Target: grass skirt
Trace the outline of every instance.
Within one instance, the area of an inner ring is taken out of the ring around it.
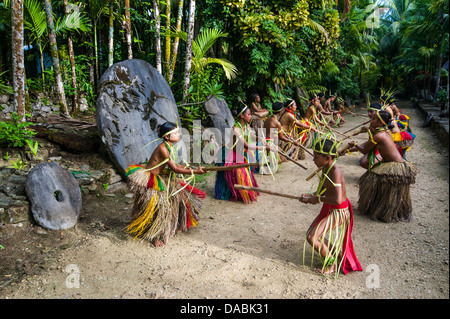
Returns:
[[[358,210],[363,214],[368,216],[374,220],[386,222],[397,221],[411,221],[412,209],[410,194],[410,185],[415,183],[415,177],[417,174],[417,168],[410,162],[405,160],[402,162],[382,162],[376,165],[361,176],[358,181],[359,187],[359,193]]]
[[[307,233],[308,235],[312,228],[326,222],[322,237],[318,238],[322,245],[328,244],[328,255],[323,259],[322,266],[323,271],[328,264],[336,262],[335,274],[338,275],[340,270],[345,274],[352,271],[362,271],[362,268],[356,256],[354,249],[351,235],[353,227],[353,214],[352,205],[348,199],[340,205],[331,205],[324,203],[319,214],[311,225]],[[303,264],[305,263],[306,239],[303,254]],[[312,250],[311,263],[311,268],[313,264],[314,252]],[[318,234],[313,234],[313,240],[316,241]]]
[[[257,183],[251,168],[239,168],[234,170],[222,171],[218,171],[216,174],[214,193],[214,198],[218,199],[234,201],[243,201],[245,204],[257,201],[259,194],[258,192],[242,190],[236,190],[234,187],[235,184],[253,187],[258,187]],[[225,166],[229,166],[237,164],[247,163],[248,161],[246,157],[238,154],[234,149],[229,151],[225,161],[222,165]]]
[[[279,146],[284,153],[290,157],[295,160],[301,159],[305,159],[305,151],[301,148],[290,142],[286,142],[281,140],[279,140]],[[288,133],[292,138],[293,140],[297,141],[303,145],[307,138],[308,133],[305,131],[302,132],[299,128],[295,127]]]
[[[132,210],[132,221],[128,226],[126,231],[135,238],[146,239],[152,241],[158,238],[165,243],[178,231],[185,231],[197,225],[200,215],[201,208],[206,194],[176,178],[170,180],[168,175],[155,175],[144,169],[138,169],[129,176],[128,183],[130,190],[134,196],[134,202]]]

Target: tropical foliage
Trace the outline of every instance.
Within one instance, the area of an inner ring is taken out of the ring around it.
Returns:
[[[24,0],[23,5],[23,34],[27,90],[43,92],[47,96],[59,97],[55,88],[63,88],[68,99],[70,114],[77,114],[76,100],[84,96],[94,110],[96,86],[102,73],[114,63],[131,57],[144,60],[158,68],[170,85],[186,122],[203,115],[201,103],[212,94],[223,96],[232,108],[237,100],[247,100],[254,93],[258,93],[268,108],[275,100],[294,98],[301,104],[309,95],[321,92],[334,93],[354,102],[365,103],[366,95],[378,96],[381,89],[393,88],[406,96],[427,98],[436,102],[448,101],[448,68],[442,68],[449,58],[448,1],[444,0],[210,0],[146,0],[123,1],[111,0],[93,0],[81,2],[70,0]],[[12,39],[11,0],[4,0],[0,5],[0,36],[5,40],[0,43],[0,89],[4,94],[14,89],[12,66]],[[53,18],[54,28],[49,26],[49,17]],[[50,17],[46,9],[50,4],[52,11]],[[52,37],[56,40],[54,47],[50,46]],[[55,66],[59,62],[62,76]]]

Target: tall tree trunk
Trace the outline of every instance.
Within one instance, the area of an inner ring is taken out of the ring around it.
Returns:
[[[132,48],[131,29],[130,10],[130,0],[125,0],[125,20],[126,36],[128,52],[128,59],[132,59],[133,57],[132,52]]]
[[[113,10],[114,0],[111,0],[111,1],[109,5],[109,37],[109,47],[108,62],[108,66],[112,66],[114,62],[114,56],[113,58],[114,52],[114,37],[113,39],[114,33],[114,21]]]
[[[192,46],[194,34],[195,10],[195,4],[196,6],[195,0],[190,0],[189,7],[188,31],[187,36],[186,46],[185,69],[184,74],[183,97],[183,102],[187,99],[190,82],[190,74],[192,62]]]
[[[39,51],[40,57],[39,55],[40,61],[41,73],[42,85],[42,89],[44,93],[46,91],[45,84],[45,75],[44,70],[45,72],[44,60],[43,55],[43,51],[41,43],[39,43]]]
[[[23,120],[25,112],[25,81],[24,58],[24,40],[23,17],[23,0],[12,0],[11,5],[12,42],[12,80],[14,96],[14,101],[17,114],[21,122]]]
[[[449,72],[450,70],[448,70],[447,75],[447,91],[446,89],[447,93],[446,108],[448,111],[449,107],[449,90],[450,78],[449,74],[450,72]]]
[[[156,68],[159,73],[162,74],[161,57],[161,49],[160,28],[160,14],[159,9],[158,0],[153,0],[153,8],[155,23],[155,29],[156,27],[155,36],[155,40],[156,60]]]
[[[94,24],[94,45],[95,63],[95,82],[98,83],[99,79],[99,65],[98,53],[98,49],[97,30],[97,26],[98,25]]]
[[[75,64],[74,57],[73,43],[70,31],[68,33],[68,45],[69,57],[71,68],[71,74],[73,90],[74,90],[73,97],[72,108],[72,112],[75,112],[79,110],[78,97],[77,83],[76,74],[76,68]],[[70,12],[70,8],[68,4],[68,0],[64,0],[65,11],[66,17]]]
[[[343,19],[345,19],[346,14],[350,11],[351,5],[351,0],[344,0],[343,16],[342,14]]]
[[[436,84],[434,100],[437,101],[437,96],[439,91],[441,75],[441,69],[443,56],[442,53],[439,53],[439,55],[437,63],[436,80]]]
[[[179,37],[175,37],[172,48],[171,59],[169,71],[167,78],[168,79],[168,83],[171,84],[172,82],[176,61],[178,50],[179,41]],[[179,31],[181,30],[181,25],[183,14],[183,8],[184,0],[179,0],[178,7],[178,12],[176,24],[176,30]]]
[[[58,55],[58,51],[57,47],[55,30],[54,26],[52,8],[50,0],[45,0],[45,9],[47,21],[47,28],[48,32],[50,49],[52,58],[52,62],[54,70],[56,82],[58,96],[62,114],[66,116],[70,116],[68,110],[65,94],[63,83],[61,75],[60,66]]]
[[[168,79],[168,75],[170,71],[170,61],[171,39],[170,35],[171,29],[171,25],[170,21],[171,17],[171,1],[169,0],[167,1],[166,2],[166,24],[165,45],[165,59],[164,63],[165,67],[165,75],[166,79]]]

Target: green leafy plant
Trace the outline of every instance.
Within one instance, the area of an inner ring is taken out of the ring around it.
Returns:
[[[30,150],[31,151],[27,151],[27,152],[32,154],[35,158],[39,159],[43,159],[37,155],[38,149],[38,143],[39,142],[35,141],[34,145],[32,140],[26,140],[26,144],[27,143]]]
[[[10,161],[14,164],[8,167],[9,168],[14,168],[20,170],[21,170],[26,167],[27,164],[23,161],[19,159],[20,160],[16,160],[18,161],[16,162],[12,160]]]
[[[6,155],[4,156],[3,157],[4,160],[9,161],[9,160],[11,157],[9,154],[9,152],[6,152]]]
[[[11,121],[4,121],[0,122],[0,145],[5,145],[8,147],[22,147],[26,145],[26,140],[30,140],[36,133],[32,130],[28,128],[32,123],[25,121],[20,121],[19,116],[15,113],[11,113]],[[30,115],[26,113],[25,117],[30,117]]]

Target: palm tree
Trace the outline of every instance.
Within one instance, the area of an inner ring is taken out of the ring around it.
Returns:
[[[45,78],[43,58],[43,52],[48,42],[46,14],[44,9],[39,0],[25,0],[24,5],[26,14],[24,18],[24,28],[30,32],[30,38],[32,42],[36,43],[39,51],[39,55],[41,71],[42,86],[45,91]],[[54,20],[55,24],[55,31],[56,35],[69,31],[81,31],[86,32],[89,26],[88,21],[80,11],[72,11],[74,12],[67,11],[63,19]],[[64,0],[65,8],[69,10],[68,1]]]
[[[159,73],[162,74],[161,57],[161,49],[160,28],[160,20],[159,1],[157,0],[153,0],[153,13],[155,21],[155,30],[156,28],[155,35],[155,40],[156,60],[156,68]]]
[[[195,10],[195,4],[196,6],[195,0],[190,0],[189,5],[188,31],[187,33],[186,40],[185,66],[184,74],[183,95],[183,101],[188,97],[188,93],[190,84],[190,76],[192,60],[192,44],[194,36],[194,32]]]
[[[50,0],[45,0],[45,9],[47,20],[47,25],[50,47],[52,62],[54,70],[56,82],[56,87],[58,95],[60,107],[62,108],[62,112],[64,116],[70,116],[67,105],[63,83],[61,75],[60,64],[58,54],[58,50],[56,40],[56,35],[52,8]]]
[[[171,59],[169,68],[169,72],[167,76],[168,83],[171,84],[175,67],[178,50],[179,41],[179,37],[175,35],[175,39],[174,39],[172,48]],[[183,14],[183,5],[184,1],[183,0],[179,0],[178,5],[178,13],[176,23],[175,32],[179,32],[181,29],[181,25]]]
[[[17,116],[22,121],[25,113],[25,81],[24,58],[24,48],[23,11],[23,1],[12,0],[11,7],[12,36],[12,56],[13,84],[14,98],[16,105]]]
[[[128,59],[132,59],[133,58],[132,51],[131,30],[130,9],[130,0],[125,0],[125,21],[126,37],[128,52]]]
[[[212,64],[219,64],[223,69],[226,77],[229,80],[233,79],[237,74],[237,70],[236,66],[229,61],[225,59],[207,57],[206,55],[208,51],[215,43],[219,38],[227,36],[227,33],[224,33],[219,30],[215,29],[205,29],[199,34],[192,44],[192,50],[193,54],[192,61],[192,67],[190,68],[189,75],[197,75],[199,78],[207,65]],[[187,41],[187,34],[182,31],[176,33],[182,40]],[[197,85],[197,94],[199,88]]]

